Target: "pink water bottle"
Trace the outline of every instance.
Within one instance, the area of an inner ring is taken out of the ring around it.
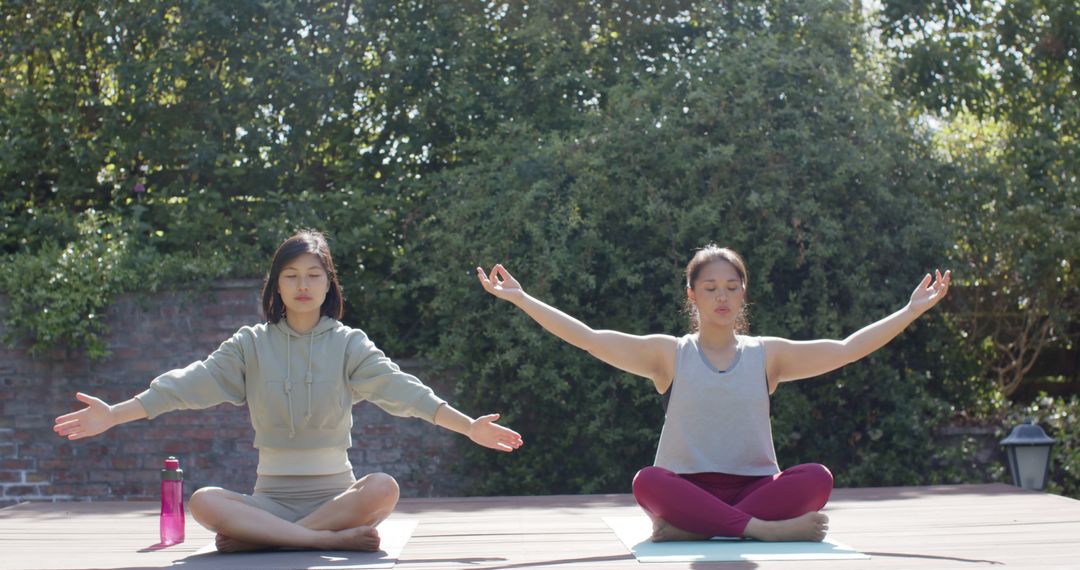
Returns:
[[[161,471],[161,496],[160,531],[161,545],[166,546],[182,543],[185,537],[185,518],[183,506],[183,472],[179,467],[179,461],[174,457],[168,457],[164,463],[164,467]]]

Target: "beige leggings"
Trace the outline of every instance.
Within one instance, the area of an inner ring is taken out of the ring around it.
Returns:
[[[288,521],[295,522],[309,515],[326,502],[348,489],[356,480],[352,471],[348,470],[337,474],[325,475],[275,476],[258,475],[252,495],[240,494],[244,502]]]

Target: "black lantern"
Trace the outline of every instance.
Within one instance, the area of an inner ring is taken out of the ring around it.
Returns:
[[[1024,424],[1016,426],[1006,438],[1000,442],[1005,448],[1011,475],[1015,486],[1030,490],[1040,491],[1044,489],[1048,475],[1051,449],[1056,440],[1051,438],[1037,425],[1033,424],[1031,419],[1027,419]]]

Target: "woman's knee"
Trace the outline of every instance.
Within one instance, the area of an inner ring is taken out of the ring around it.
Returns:
[[[633,480],[632,485],[632,492],[640,504],[643,496],[647,494],[672,473],[664,468],[653,466],[649,466],[638,471]]]
[[[391,476],[385,473],[379,472],[366,475],[353,484],[353,488],[364,493],[369,493],[393,505],[396,504],[400,496],[400,487],[397,481]]]
[[[833,489],[834,483],[834,477],[830,470],[824,464],[806,464],[806,471],[820,488],[829,492]]]
[[[813,510],[820,510],[828,500],[834,487],[834,478],[830,470],[822,464],[807,464],[802,466],[803,475],[810,487],[816,508]]]
[[[225,490],[218,487],[202,487],[194,492],[188,501],[189,509],[193,511],[204,510],[220,501],[221,492]]]
[[[213,525],[217,518],[219,507],[223,505],[225,501],[231,500],[231,492],[219,487],[204,487],[197,490],[193,493],[188,501],[188,510],[197,521],[205,525]]]

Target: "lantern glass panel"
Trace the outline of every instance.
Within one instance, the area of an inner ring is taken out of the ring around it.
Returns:
[[[1018,472],[1018,483],[1023,488],[1031,490],[1042,490],[1045,485],[1045,479],[1049,458],[1050,446],[1017,446],[1013,449],[1016,454],[1016,461]]]

